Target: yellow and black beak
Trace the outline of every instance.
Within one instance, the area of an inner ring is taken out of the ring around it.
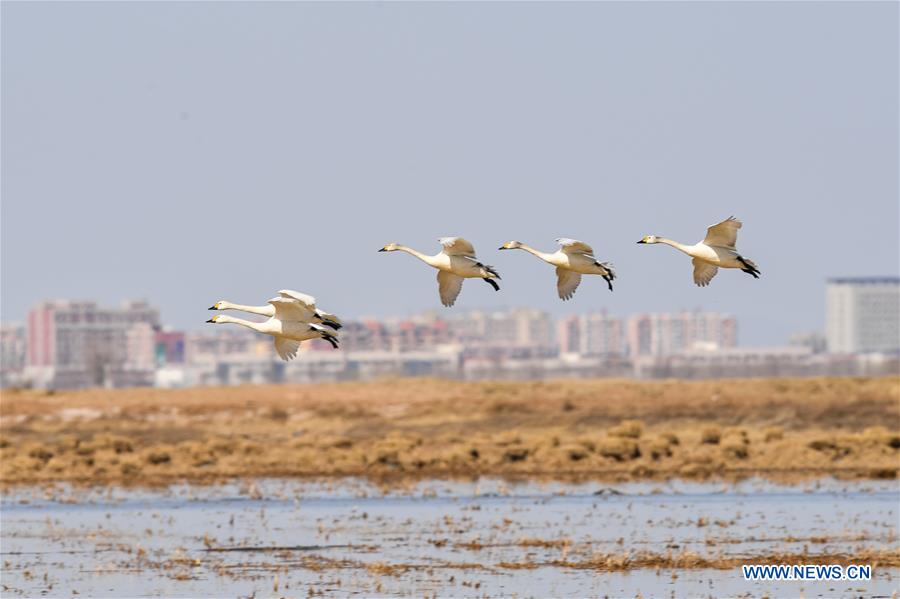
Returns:
[[[635,243],[640,244],[644,244],[647,242],[643,239]]]
[[[217,304],[208,308],[208,310],[218,310]]]
[[[216,321],[216,316],[213,316],[213,317],[206,321],[206,323],[215,323]]]
[[[387,251],[386,247],[383,247],[377,251],[382,252],[383,252]]]
[[[503,250],[510,249],[505,246],[502,246],[497,249],[499,250]]]

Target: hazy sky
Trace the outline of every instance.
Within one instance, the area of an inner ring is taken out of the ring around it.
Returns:
[[[781,344],[791,332],[823,328],[825,277],[898,273],[898,3],[370,3],[20,3],[2,2],[2,319],[23,320],[31,304],[46,298],[85,298],[112,305],[128,297],[147,298],[161,308],[163,321],[178,327],[201,328],[215,299],[261,304],[284,286],[313,293],[324,308],[347,317],[440,310],[434,271],[408,255],[376,253],[391,240],[435,253],[439,235],[464,235],[503,276],[499,294],[477,279],[466,283],[455,308],[533,305],[557,314],[605,309],[615,314],[700,307],[737,314],[743,345]],[[669,247],[635,245],[644,234],[658,234],[691,244],[705,236],[705,226],[733,214],[745,221],[737,247],[763,270],[758,281],[738,271],[721,271],[708,289],[693,286],[690,259]],[[500,244],[513,238],[547,250],[558,236],[582,238],[619,269],[615,293],[598,277],[587,278],[571,303],[557,299],[553,268],[522,252],[497,252]]]

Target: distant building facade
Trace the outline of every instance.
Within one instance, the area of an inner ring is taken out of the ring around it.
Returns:
[[[98,386],[128,386],[152,382],[153,329],[159,327],[159,312],[145,302],[133,301],[127,302],[119,309],[99,307],[94,301],[49,301],[35,306],[29,313],[27,323],[27,376],[39,386],[47,387],[76,388]]]
[[[730,315],[708,312],[695,311],[691,312],[634,315],[627,320],[627,337],[629,353],[632,357],[643,356],[660,356],[676,354],[700,346],[707,347],[728,348],[737,347],[737,319]]]
[[[475,310],[452,316],[447,319],[450,335],[453,340],[468,347],[502,347],[516,350],[525,349],[555,349],[556,344],[555,333],[555,321],[547,312],[529,308],[516,308],[508,310],[499,310],[489,311]]]
[[[26,330],[24,325],[20,323],[5,323],[0,326],[0,386],[4,387],[19,384],[21,375],[26,365]]]
[[[837,354],[870,353],[900,353],[900,277],[845,277],[828,279],[826,287],[826,336],[828,351]]]
[[[186,337],[183,331],[157,330],[154,336],[154,360],[157,366],[177,364],[183,364],[185,361],[186,349]]]
[[[625,328],[622,318],[611,316],[604,312],[563,317],[559,322],[557,335],[560,351],[564,353],[588,356],[621,356],[625,354]]]

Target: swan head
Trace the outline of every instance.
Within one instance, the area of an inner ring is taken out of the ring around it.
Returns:
[[[223,301],[218,301],[210,307],[209,306],[208,310],[220,310],[225,309],[224,304],[226,303]]]
[[[644,236],[640,241],[636,242],[639,244],[652,244],[659,243],[659,237],[654,235]]]
[[[384,252],[397,251],[401,247],[399,244],[395,243],[389,243],[380,249],[379,252]]]
[[[518,241],[509,241],[505,243],[498,249],[501,250],[516,249],[522,247],[522,243]]]

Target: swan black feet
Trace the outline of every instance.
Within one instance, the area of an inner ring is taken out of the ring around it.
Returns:
[[[500,289],[498,284],[493,279],[489,278],[483,278],[483,280],[493,287],[495,291],[499,291]]]
[[[758,279],[761,273],[753,262],[739,255],[735,258],[744,266],[741,269],[741,271],[751,275],[756,279]]]

